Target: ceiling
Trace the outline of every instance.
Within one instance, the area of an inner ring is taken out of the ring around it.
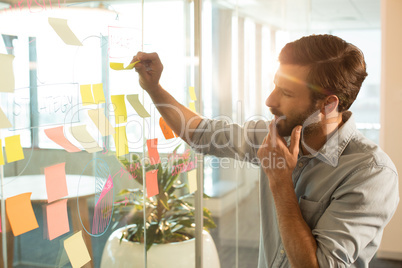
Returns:
[[[380,0],[209,0],[227,6],[236,7],[240,15],[245,15],[278,28],[288,30],[301,30],[322,31],[346,29],[371,29],[380,28]],[[79,0],[64,0],[65,3],[80,2],[85,2],[89,4],[101,3],[103,1]],[[0,0],[0,2],[11,4],[12,6],[17,5],[22,0]],[[145,3],[152,1],[173,1],[171,0],[144,0]],[[60,0],[47,0],[55,5]],[[25,4],[29,1],[34,2],[31,0],[24,0]],[[115,1],[104,1],[110,4]],[[140,2],[140,0],[134,0],[134,2]],[[126,2],[131,0],[122,0]]]

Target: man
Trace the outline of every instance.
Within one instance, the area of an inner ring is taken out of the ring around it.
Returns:
[[[329,35],[313,35],[288,43],[282,50],[279,56],[280,66],[275,76],[275,87],[265,103],[276,117],[271,123],[262,121],[249,121],[242,127],[235,124],[230,125],[222,121],[205,119],[178,103],[159,83],[163,67],[156,53],[139,53],[132,59],[142,61],[135,67],[140,76],[140,84],[149,94],[168,125],[196,150],[202,153],[253,161],[257,158],[262,169],[260,181],[261,237],[260,242],[259,267],[367,267],[379,246],[384,228],[394,214],[399,200],[397,171],[391,160],[381,149],[358,132],[349,108],[355,99],[367,74],[363,54],[358,48],[337,37]]]

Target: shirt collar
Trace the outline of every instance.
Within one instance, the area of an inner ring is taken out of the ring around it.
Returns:
[[[343,120],[344,124],[329,137],[327,141],[324,145],[319,151],[315,151],[309,147],[311,154],[304,157],[312,158],[316,158],[334,167],[338,166],[339,159],[346,147],[348,145],[356,130],[356,126],[353,115],[350,111],[343,112]],[[299,156],[303,156],[301,149],[299,152]]]

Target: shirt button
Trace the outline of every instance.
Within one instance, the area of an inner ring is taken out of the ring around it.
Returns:
[[[298,167],[301,168],[303,167],[303,163],[299,162]]]
[[[279,252],[283,255],[285,252],[286,251],[282,250]]]

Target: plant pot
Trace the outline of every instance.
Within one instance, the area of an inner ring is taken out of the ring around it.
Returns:
[[[102,255],[101,268],[107,268],[116,267],[123,268],[144,267],[144,245],[137,242],[131,242],[125,239],[120,242],[120,240],[122,233],[127,227],[122,227],[113,232],[106,242]],[[147,251],[147,268],[190,268],[195,267],[195,238],[186,241],[167,244],[155,244]],[[218,254],[213,239],[207,231],[203,230],[203,261],[204,267],[215,268],[220,268],[220,264]]]

